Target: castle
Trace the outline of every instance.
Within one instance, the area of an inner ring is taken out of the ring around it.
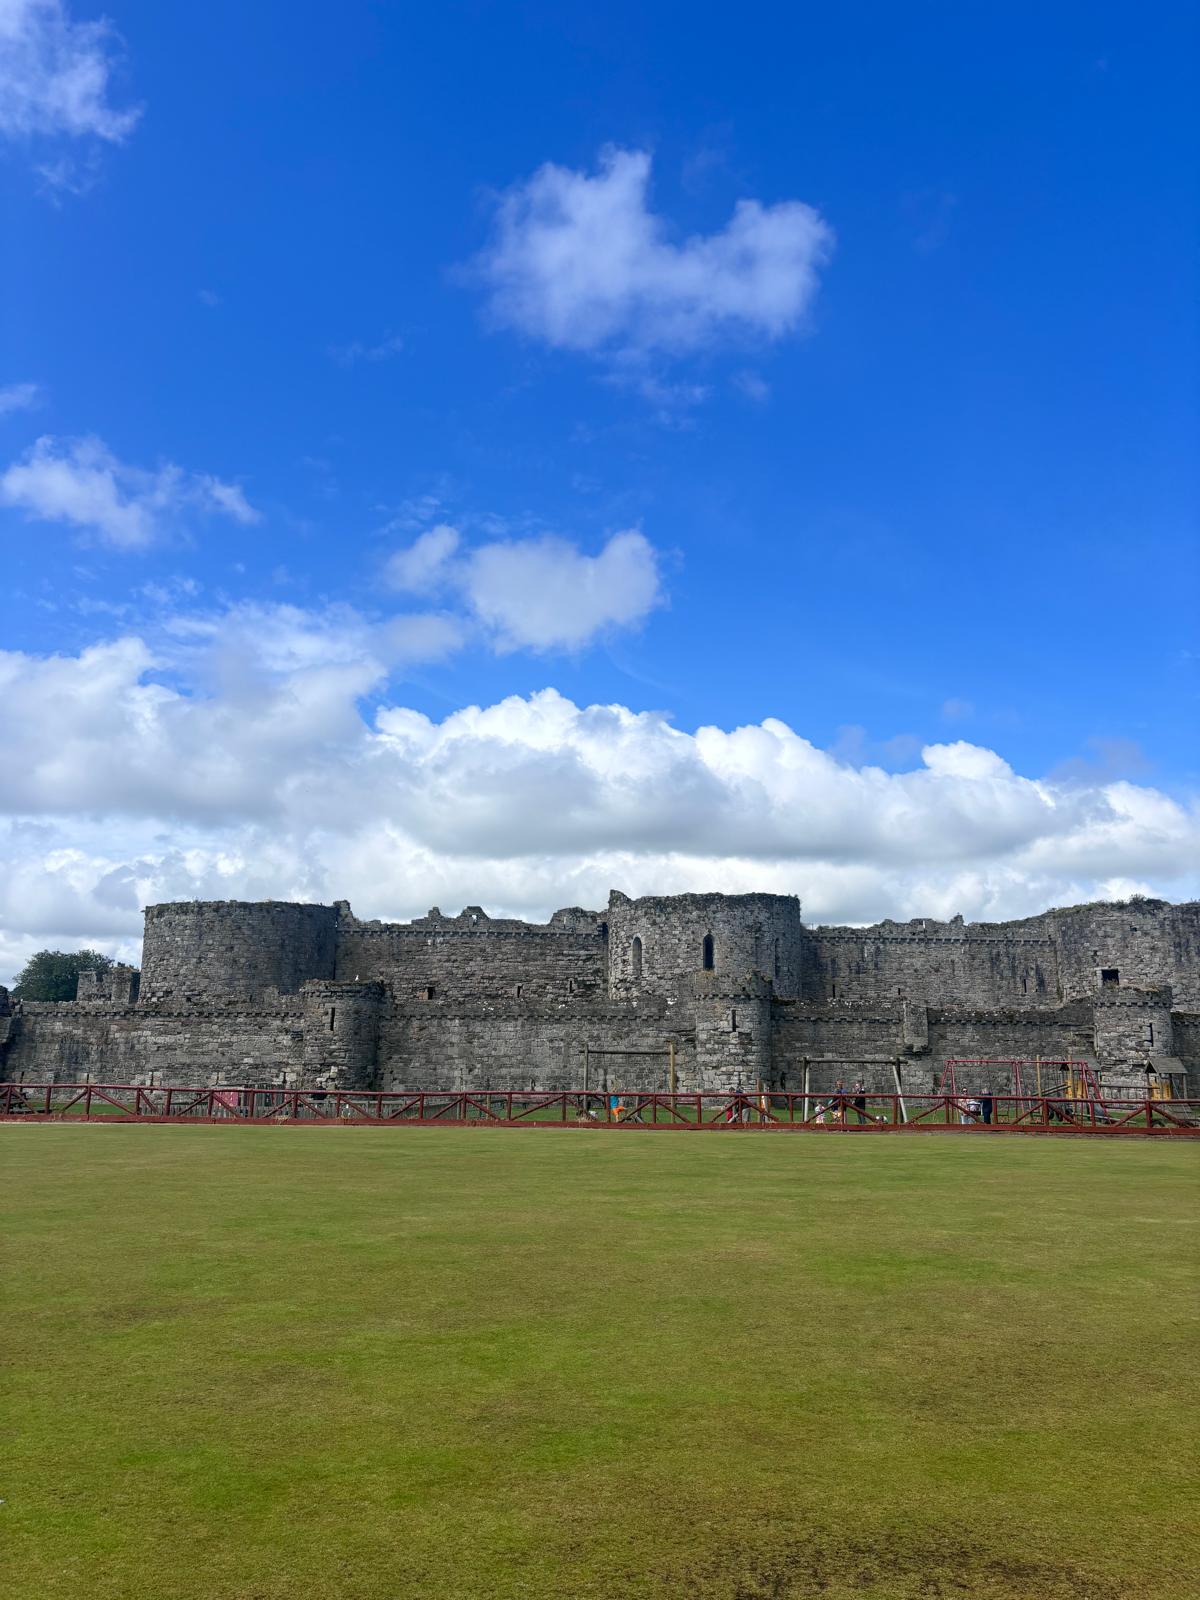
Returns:
[[[82,975],[74,1003],[15,1002],[0,988],[0,1078],[12,1079],[379,1089],[642,1088],[721,1089],[758,1084],[797,1090],[805,1071],[862,1076],[871,1088],[928,1091],[948,1058],[1074,1058],[1096,1062],[1110,1081],[1145,1084],[1147,1068],[1187,1075],[1192,1092],[1200,1092],[1200,902],[1177,905],[1145,899],[1073,907],[1007,923],[884,922],[870,927],[805,926],[794,896],[698,894],[633,899],[613,891],[606,910],[560,909],[544,925],[490,917],[479,907],[397,923],[358,920],[347,904],[179,902],[146,909],[142,968]]]

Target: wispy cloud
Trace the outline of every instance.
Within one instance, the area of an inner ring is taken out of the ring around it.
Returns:
[[[374,344],[357,340],[343,345],[330,345],[329,355],[340,365],[349,367],[362,362],[376,363],[390,359],[400,354],[404,348],[404,339],[398,335],[389,335]]]
[[[148,546],[164,535],[172,523],[191,513],[218,513],[246,526],[259,520],[259,514],[248,502],[241,487],[208,474],[187,472],[170,462],[151,471],[122,464],[99,439],[58,440],[48,436],[38,439],[28,452],[0,475],[0,503],[21,510],[29,517],[45,521],[67,523],[84,530],[117,549],[131,550]]]
[[[23,382],[0,387],[0,416],[24,410],[31,409],[40,404],[43,398],[43,392],[39,384],[32,382]]]
[[[117,35],[108,19],[74,22],[62,0],[0,0],[0,134],[23,139],[42,136],[100,139],[115,144],[126,139],[141,115],[139,107],[117,108],[110,101],[110,82],[116,63]]]
[[[651,156],[643,151],[607,148],[594,175],[549,163],[499,197],[493,237],[475,267],[489,289],[492,320],[557,348],[589,353],[618,361],[641,361],[652,355],[678,355],[745,338],[774,341],[799,330],[817,289],[818,273],[833,249],[834,231],[813,207],[795,200],[767,206],[755,199],[740,199],[724,229],[674,242],[667,222],[648,208]]]

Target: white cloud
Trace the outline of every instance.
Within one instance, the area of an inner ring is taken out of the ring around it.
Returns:
[[[395,553],[386,564],[385,575],[389,585],[400,591],[423,593],[439,585],[445,580],[450,560],[458,549],[460,537],[456,529],[446,524],[438,524],[420,535],[411,545]]]
[[[596,556],[589,556],[568,540],[554,536],[486,543],[459,555],[460,537],[454,528],[440,523],[390,558],[384,573],[392,588],[419,593],[452,590],[498,651],[577,649],[609,629],[636,625],[661,601],[657,553],[637,529],[615,533]]]
[[[678,353],[700,349],[730,338],[777,339],[800,328],[817,288],[818,271],[832,252],[834,232],[813,207],[794,200],[766,206],[754,199],[740,200],[722,231],[673,242],[666,222],[647,208],[651,160],[647,152],[607,148],[594,175],[548,163],[500,196],[494,237],[476,265],[490,289],[493,319],[555,347],[636,359],[655,352]]]
[[[171,523],[191,512],[223,514],[244,525],[259,521],[259,513],[247,502],[241,488],[206,474],[189,473],[170,463],[151,471],[124,465],[95,437],[67,441],[44,437],[37,440],[23,459],[10,465],[0,477],[0,502],[41,520],[68,523],[85,530],[114,547],[129,550],[146,547],[167,532]]]
[[[138,108],[117,109],[110,102],[110,80],[114,67],[115,31],[106,19],[75,23],[60,0],[0,0],[0,134],[20,138],[39,136],[91,137],[118,144],[129,135],[141,114]]]
[[[42,398],[41,386],[32,382],[23,382],[0,387],[0,416],[32,408],[39,404]]]
[[[660,600],[657,560],[653,547],[639,531],[629,530],[614,534],[596,557],[587,556],[567,541],[552,537],[485,545],[473,551],[468,559],[464,589],[474,612],[492,632],[498,649],[526,649],[578,648],[605,629],[632,625],[641,620]]]
[[[372,344],[358,340],[342,345],[332,345],[329,349],[330,356],[340,365],[351,366],[361,362],[376,363],[390,359],[400,354],[404,348],[404,339],[398,335],[389,335]]]
[[[0,653],[6,756],[0,767],[0,963],[49,942],[85,941],[135,954],[141,903],[176,897],[350,897],[362,915],[403,916],[475,902],[493,911],[540,916],[562,903],[601,904],[610,885],[632,892],[767,889],[801,894],[808,921],[869,920],[888,915],[1015,916],[1056,904],[1139,891],[1184,898],[1200,893],[1200,812],[1194,804],[1127,780],[1070,783],[1020,775],[995,752],[961,742],[926,747],[912,771],[850,766],[774,719],[738,728],[676,729],[664,715],[613,705],[579,706],[552,690],[458,710],[437,721],[400,702],[373,707],[398,655],[454,647],[444,619],[413,617],[407,638],[345,609],[322,613],[258,606],[198,619],[182,617],[162,646],[129,636],[68,657]]]

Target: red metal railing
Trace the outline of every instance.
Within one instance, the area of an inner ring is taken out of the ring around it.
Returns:
[[[849,1090],[818,1093],[722,1092],[683,1093],[570,1091],[355,1091],[276,1088],[0,1083],[0,1119],[31,1121],[118,1121],[201,1123],[552,1127],[575,1126],[664,1130],[749,1130],[849,1132],[956,1131],[983,1133],[1200,1134],[1200,1099],[1132,1098],[1113,1090],[1091,1097],[978,1093],[882,1094]]]

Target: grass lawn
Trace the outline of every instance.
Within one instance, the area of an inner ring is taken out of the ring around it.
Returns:
[[[114,1126],[0,1126],[7,1223],[3,1233],[0,1590],[10,1600],[389,1600],[450,1597],[936,1600],[970,1595],[999,1600],[1192,1600],[1200,1588],[1196,1501],[1199,1149],[1179,1141],[633,1134],[551,1131]]]

